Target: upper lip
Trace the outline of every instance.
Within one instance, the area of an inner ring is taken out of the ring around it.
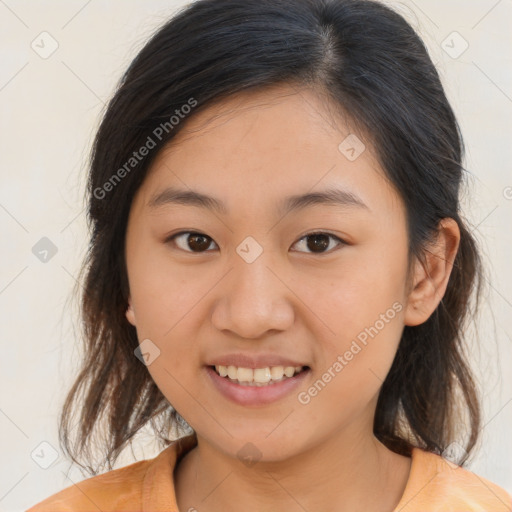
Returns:
[[[214,366],[233,366],[253,369],[277,366],[281,366],[285,367],[289,366],[293,367],[302,366],[307,366],[306,364],[275,354],[263,354],[253,355],[238,353],[234,354],[228,354],[223,356],[219,356],[211,360],[207,365]]]

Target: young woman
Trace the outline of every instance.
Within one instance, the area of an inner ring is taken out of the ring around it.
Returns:
[[[512,499],[503,489],[462,467],[476,444],[481,425],[478,395],[464,352],[463,328],[478,304],[481,266],[478,249],[460,211],[459,194],[463,179],[461,134],[437,73],[420,38],[402,17],[381,3],[362,0],[201,0],[188,5],[159,30],[131,63],[105,113],[94,143],[88,186],[91,243],[83,268],[85,274],[82,307],[86,352],[82,370],[68,397],[61,415],[61,442],[75,463],[90,462],[91,448],[99,438],[109,470],[102,474],[89,464],[91,477],[44,500],[29,511],[276,511],[511,511]],[[114,470],[111,466],[136,433],[149,422],[164,448],[157,457]],[[77,443],[71,443],[72,411],[79,407]]]

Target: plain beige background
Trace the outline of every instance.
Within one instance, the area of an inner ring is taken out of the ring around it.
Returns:
[[[151,33],[186,1],[80,0],[41,3],[24,0],[0,0],[0,87],[1,159],[0,226],[3,241],[0,262],[0,335],[2,354],[0,361],[0,426],[1,430],[0,507],[2,511],[23,510],[50,495],[85,478],[61,456],[57,436],[57,415],[65,392],[71,384],[79,355],[73,330],[74,312],[68,301],[87,243],[83,197],[87,154],[99,117],[119,77]],[[512,229],[511,115],[512,111],[511,34],[512,0],[417,0],[400,2],[391,2],[421,33],[440,72],[445,88],[461,125],[467,147],[467,168],[471,177],[465,201],[465,213],[482,244],[490,278],[480,321],[480,348],[469,333],[473,365],[485,392],[484,421],[480,450],[468,468],[512,492],[512,370]],[[128,449],[115,467],[156,455],[157,450],[147,432],[141,434],[133,452]],[[44,263],[32,252],[44,236],[55,246]]]

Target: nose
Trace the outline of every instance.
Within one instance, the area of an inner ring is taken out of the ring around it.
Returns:
[[[229,331],[242,338],[255,339],[286,330],[292,326],[294,321],[293,292],[286,286],[286,280],[271,262],[264,253],[255,261],[249,264],[241,259],[234,262],[234,267],[216,289],[218,294],[211,319],[214,327],[220,331]]]

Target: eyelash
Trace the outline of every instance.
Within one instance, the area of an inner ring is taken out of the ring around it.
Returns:
[[[337,240],[338,243],[337,248],[331,249],[327,251],[318,253],[312,252],[306,252],[306,254],[321,255],[325,254],[329,254],[336,250],[341,246],[348,245],[344,240],[333,234],[328,232],[317,231],[313,232],[307,233],[297,240],[294,245],[299,242],[309,237],[316,235],[327,235],[329,238]],[[171,242],[175,243],[175,239],[183,235],[197,235],[205,237],[209,239],[213,242],[213,239],[207,235],[203,233],[195,231],[182,231],[169,237],[165,240],[165,244]],[[207,252],[211,252],[210,250],[200,251],[192,251],[179,248],[180,250],[194,254],[201,254]]]

